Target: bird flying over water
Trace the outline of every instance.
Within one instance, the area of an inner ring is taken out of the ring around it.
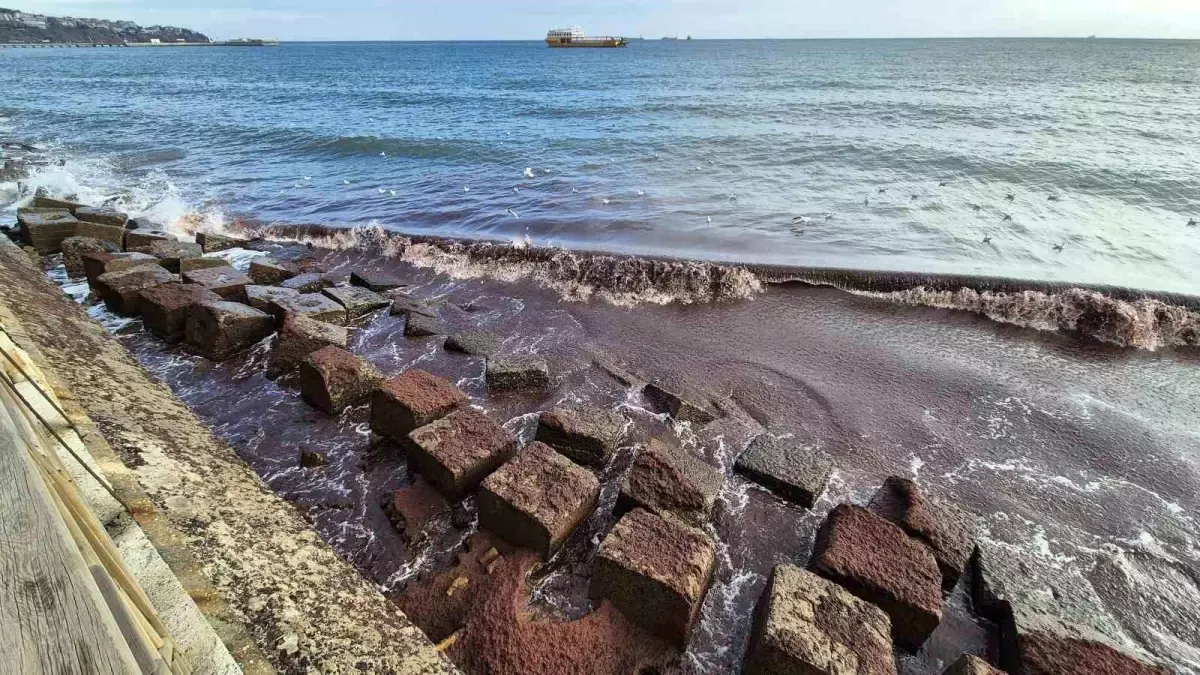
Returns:
[[[981,205],[977,204],[969,204],[970,208],[977,212],[981,211],[982,207]]]
[[[1064,242],[1054,246],[1053,249],[1057,252],[1062,252],[1066,242],[1064,240]]]
[[[729,196],[728,200],[731,205],[736,204],[738,200],[736,196]]]
[[[792,218],[792,223],[797,223],[806,224],[812,221],[806,216],[797,216]]]
[[[938,185],[940,186],[938,187],[945,187],[949,184],[948,183],[947,181],[939,181]]]
[[[992,239],[990,235],[985,235],[983,238],[982,243],[985,244],[991,243]]]
[[[864,203],[863,201],[864,206],[869,206],[869,197],[864,197]]]
[[[305,181],[310,181],[312,177],[308,176],[302,176],[302,179]]]
[[[834,218],[834,214],[830,213],[826,213],[824,218],[826,222],[830,221]]]
[[[1192,227],[1196,227],[1198,223],[1197,222],[1196,218],[1192,218],[1188,220],[1187,226]]]
[[[527,178],[534,178],[535,176],[534,169],[528,166],[522,174]]]
[[[517,186],[513,186],[512,190],[514,194],[519,194],[519,187]]]
[[[389,190],[390,196],[395,197],[396,195],[396,191],[394,190]]]
[[[707,218],[707,223],[711,224],[712,222],[712,218],[713,217],[709,216]]]
[[[1015,195],[1012,193],[1008,193],[1005,198],[1006,200],[1011,202],[1015,200]]]
[[[344,179],[343,181],[343,185],[349,185],[350,183],[350,181]]]
[[[879,188],[878,190],[878,194],[885,194],[887,191],[887,189],[885,188]]]
[[[1012,216],[1009,214],[1003,214],[1003,216],[1002,220],[1005,221],[1012,221]]]
[[[910,197],[910,201],[914,201],[918,199],[919,199],[919,195],[914,193]]]
[[[385,189],[383,188],[378,188],[379,195],[385,193]]]
[[[640,190],[637,190],[637,195],[640,196],[644,196],[646,191],[638,189]]]
[[[519,218],[518,214],[511,208],[506,208],[506,213],[510,215],[515,218]]]
[[[1047,197],[1048,201],[1056,202],[1059,201],[1059,197],[1055,195],[1051,195]]]
[[[386,151],[382,151],[378,154],[381,156],[386,156]]]
[[[465,185],[464,184],[463,189],[464,193],[469,193],[470,189],[469,186]]]

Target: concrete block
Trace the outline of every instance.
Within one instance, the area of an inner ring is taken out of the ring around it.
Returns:
[[[216,302],[221,300],[220,296],[205,288],[196,284],[187,284],[171,281],[141,291],[141,295],[138,304],[145,327],[162,339],[172,342],[185,338],[187,319],[192,305],[203,302]]]
[[[540,413],[536,439],[551,446],[577,463],[598,468],[606,466],[622,440],[627,419],[620,413],[611,409],[595,407],[560,407]]]
[[[299,365],[300,386],[302,397],[314,406],[331,415],[340,413],[344,408],[364,401],[370,397],[375,389],[384,379],[377,370],[363,359],[338,346],[326,346],[306,357]]]
[[[104,273],[98,277],[93,285],[93,289],[102,300],[110,311],[127,316],[136,316],[139,312],[139,304],[141,292],[163,283],[177,280],[177,277],[164,269],[155,265]]]
[[[203,269],[191,270],[182,274],[182,278],[185,283],[194,283],[204,286],[226,300],[240,302],[245,302],[245,287],[253,282],[248,277],[232,267],[226,266]]]
[[[516,451],[516,438],[481,412],[468,406],[462,406],[453,412],[410,433],[409,456],[423,478],[433,485],[449,500],[458,500],[476,488],[482,480],[511,458]]]
[[[241,303],[227,301],[199,303],[191,306],[186,325],[186,341],[207,358],[214,361],[224,360],[249,347],[271,334],[275,328],[273,319],[267,314]]]
[[[332,300],[318,293],[303,293],[293,296],[276,297],[267,304],[271,314],[281,323],[286,315],[296,315],[342,326],[346,325],[347,321],[345,308]]]
[[[460,407],[469,404],[469,398],[449,381],[418,369],[412,369],[383,383],[373,396],[370,420],[371,430],[397,443],[406,444],[410,433],[447,415]]]
[[[391,301],[366,288],[355,286],[340,286],[323,289],[322,293],[345,308],[348,322],[377,310],[390,306]]]
[[[296,315],[290,315],[284,321],[280,329],[265,373],[268,378],[274,379],[294,370],[309,355],[327,346],[335,346],[343,348],[347,346],[348,334],[346,328]],[[250,286],[246,288],[262,288]]]
[[[548,365],[544,359],[533,357],[513,357],[509,358],[489,358],[486,363],[485,377],[489,391],[524,390],[540,390],[549,388],[550,384]]]
[[[653,439],[640,449],[630,469],[622,480],[616,508],[618,516],[638,507],[660,514],[668,511],[693,526],[701,526],[711,518],[717,495],[724,483],[724,474],[682,448],[670,445],[657,439]]]
[[[785,499],[810,509],[824,492],[833,470],[833,462],[830,457],[795,438],[779,439],[763,433],[753,440],[735,463],[735,469],[752,480]]]

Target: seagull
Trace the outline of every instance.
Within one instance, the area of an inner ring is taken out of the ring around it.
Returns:
[[[869,197],[864,197],[864,201],[863,202],[864,206],[869,206]]]
[[[350,183],[350,181],[344,179],[343,181],[343,185],[349,185]]]
[[[885,194],[887,191],[887,189],[885,188],[879,188],[878,190],[878,194]]]
[[[736,196],[730,196],[728,199],[730,204],[736,204],[738,200]]]
[[[610,199],[608,198],[603,198],[602,201],[602,203],[606,205],[610,203]]]
[[[310,181],[312,177],[308,176],[302,176],[302,179],[305,181]]]
[[[969,204],[969,205],[973,210],[977,212],[981,211],[982,207],[981,205],[977,204]]]
[[[1012,216],[1008,214],[1003,214],[1002,220],[1005,221],[1012,221]]]
[[[806,216],[797,216],[792,219],[792,223],[797,223],[806,224],[812,221]]]
[[[939,187],[945,187],[948,185],[947,181],[939,181]]]
[[[579,192],[578,188],[572,187],[572,194],[577,193]]]
[[[990,235],[985,235],[983,238],[982,242],[983,244],[987,244],[991,243],[992,239]]]
[[[637,195],[640,196],[644,196],[646,191],[638,189],[640,190],[637,190]]]
[[[386,156],[386,151],[381,151],[379,155],[380,156]]]
[[[1012,193],[1007,193],[1005,199],[1008,201],[1013,202],[1015,199],[1015,195]]]
[[[534,169],[528,166],[523,173],[524,177],[529,178],[534,178],[535,176]]]
[[[378,188],[378,189],[379,194],[383,194],[387,191],[383,188]]]
[[[834,218],[834,214],[830,213],[826,213],[824,219],[827,222],[833,219]]]
[[[1064,242],[1054,246],[1053,249],[1057,252],[1062,252],[1063,248],[1064,247],[1066,242],[1064,240]]]
[[[396,191],[394,190],[389,190],[390,196],[395,197],[396,195]]]
[[[1055,195],[1051,195],[1048,197],[1048,201],[1056,202],[1059,201],[1059,197]]]
[[[519,187],[514,185],[512,189],[514,194],[519,194]]]
[[[711,224],[712,222],[712,218],[713,217],[709,216],[707,218],[707,223]]]
[[[297,184],[294,184],[294,188],[300,188],[303,186],[299,183],[295,183]]]
[[[464,193],[469,193],[470,189],[469,186],[465,185],[464,184],[463,189]]]
[[[1191,227],[1195,227],[1198,224],[1196,218],[1192,218],[1188,220],[1187,226]]]
[[[511,208],[506,208],[506,213],[510,215],[515,218],[519,218],[518,214]]]

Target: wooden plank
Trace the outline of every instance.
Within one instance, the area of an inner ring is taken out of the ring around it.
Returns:
[[[84,561],[27,451],[12,415],[10,396],[0,396],[0,672],[34,675],[68,673],[125,674],[141,672]]]

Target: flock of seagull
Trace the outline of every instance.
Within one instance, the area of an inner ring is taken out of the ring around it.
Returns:
[[[805,229],[795,227],[815,222],[810,216],[801,215],[792,218],[793,232],[799,235],[805,234]],[[525,179],[534,179],[537,174],[534,168],[528,167],[521,173]],[[396,190],[379,187],[377,192],[393,197],[397,196]],[[983,212],[984,206],[977,203],[966,203],[976,213]],[[510,207],[506,207],[505,214],[514,218],[520,218],[518,212]],[[1017,197],[1013,192],[1007,192],[1004,199],[1010,203],[1015,202]],[[1001,222],[1013,222],[1013,216],[1008,213],[1001,213]],[[300,188],[312,180],[310,176],[302,176],[303,183],[296,183],[294,188]],[[1062,252],[1068,241],[1064,241],[1052,247],[1055,252]],[[1200,223],[1193,217],[1187,221],[1187,227],[1197,227]],[[982,244],[990,244],[993,240],[991,234],[985,234],[982,239]],[[730,195],[727,201],[732,207],[738,203],[738,197]],[[828,222],[834,219],[834,213],[824,213],[823,222]],[[1048,195],[1047,202],[1058,202],[1062,199],[1056,195]],[[877,195],[887,194],[888,190],[885,186],[877,189]],[[912,193],[909,201],[916,201],[921,198],[920,194]],[[514,185],[511,190],[515,194],[520,194],[520,185]],[[870,195],[863,199],[863,206],[870,206]],[[939,180],[938,187],[946,187],[950,183]],[[470,193],[470,185],[463,185],[463,193]],[[610,198],[601,198],[601,202],[606,205],[610,203]],[[637,196],[644,196],[646,191],[638,189]],[[578,188],[572,186],[571,193],[579,193]],[[707,223],[711,224],[713,220],[711,216],[706,216]],[[382,157],[387,157],[386,151],[382,151],[378,154]],[[342,180],[343,185],[350,185],[352,181]]]

